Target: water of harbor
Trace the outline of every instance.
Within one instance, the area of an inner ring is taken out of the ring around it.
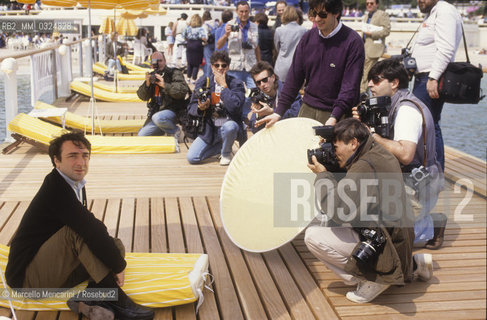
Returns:
[[[487,122],[487,96],[477,105],[463,105],[445,104],[442,114],[441,126],[445,144],[486,161],[487,151],[487,136],[486,132]],[[30,75],[18,75],[18,100],[19,112],[28,113],[32,108],[30,98]],[[5,104],[4,81],[3,76],[0,79],[0,141],[5,140]],[[41,100],[47,103],[53,103],[53,93],[49,93],[41,97]],[[481,88],[483,88],[485,94],[487,94],[487,76],[484,75]]]

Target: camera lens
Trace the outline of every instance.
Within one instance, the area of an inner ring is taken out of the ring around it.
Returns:
[[[373,262],[376,256],[376,250],[371,246],[369,242],[361,242],[361,243],[358,249],[353,253],[353,257],[358,261],[367,264]]]

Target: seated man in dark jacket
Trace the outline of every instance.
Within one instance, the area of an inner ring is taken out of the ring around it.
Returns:
[[[73,298],[68,301],[68,307],[74,312],[83,314],[89,319],[106,320],[115,319],[152,319],[154,315],[152,310],[135,304],[121,289],[124,283],[124,271],[126,267],[124,256],[125,250],[121,241],[110,236],[105,225],[88,210],[84,178],[88,171],[91,148],[90,142],[80,133],[67,133],[53,140],[49,147],[49,155],[55,168],[46,177],[40,189],[25,212],[11,244],[7,267],[5,273],[8,285],[15,290],[21,288],[71,288],[89,279],[87,290],[100,290],[104,288],[112,288],[117,291],[118,301],[88,301],[80,302]]]
[[[246,136],[243,125],[242,116],[242,107],[245,100],[245,89],[242,81],[227,75],[230,63],[230,59],[227,53],[222,51],[218,51],[213,53],[210,60],[213,74],[208,77],[202,77],[196,81],[194,93],[188,106],[188,113],[194,116],[199,116],[202,118],[200,132],[201,132],[192,144],[188,151],[187,156],[188,161],[192,164],[200,163],[203,160],[215,155],[220,154],[220,165],[227,165],[231,162],[232,156],[232,147],[234,142],[238,137],[241,144],[244,141]]]
[[[349,285],[357,285],[357,289],[346,294],[347,299],[357,303],[370,302],[392,285],[401,285],[412,280],[413,276],[419,280],[428,281],[432,275],[432,256],[428,254],[416,254],[412,257],[414,216],[407,200],[403,179],[398,161],[392,154],[375,141],[366,127],[357,119],[350,118],[338,122],[333,131],[334,137],[333,145],[339,166],[347,172],[345,177],[339,181],[312,155],[313,164],[307,166],[317,175],[315,184],[321,204],[321,208],[331,220],[334,225],[309,227],[305,234],[305,243],[309,250],[331,270],[339,276]]]
[[[177,124],[178,114],[184,111],[186,104],[185,98],[190,91],[180,70],[167,67],[164,55],[160,52],[156,52],[152,54],[152,63],[154,71],[146,74],[146,78],[143,84],[139,88],[137,92],[138,97],[144,101],[149,101],[147,105],[149,109],[147,121],[137,134],[140,136],[167,135],[174,136],[179,139],[180,130]]]

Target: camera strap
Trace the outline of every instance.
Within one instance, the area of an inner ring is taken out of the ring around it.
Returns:
[[[426,168],[427,166],[427,145],[426,138],[427,134],[426,123],[424,113],[420,105],[416,102],[410,99],[404,99],[399,102],[407,101],[413,103],[420,112],[422,117],[423,140],[424,154],[423,166]]]

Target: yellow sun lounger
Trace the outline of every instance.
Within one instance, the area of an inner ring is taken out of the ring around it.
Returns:
[[[139,98],[136,93],[116,93],[109,91],[103,90],[99,88],[94,87],[94,95],[95,99],[103,101],[114,102],[143,102]],[[72,81],[70,85],[70,89],[75,92],[89,97],[91,96],[91,88],[89,84],[79,81]]]
[[[90,141],[92,149],[92,153],[120,154],[141,153],[170,153],[179,152],[179,146],[173,137],[169,136],[97,136],[86,135],[86,138]],[[16,139],[37,145],[48,146],[51,140],[69,131],[36,118],[34,118],[26,114],[20,113],[8,124],[8,129],[16,135],[13,135]]]
[[[147,72],[153,71],[150,69],[141,67],[125,62],[123,64],[126,66],[129,71],[129,74],[134,74],[132,75],[140,74],[144,74]],[[107,65],[101,62],[97,62],[93,64],[93,72],[94,72],[98,74],[104,75],[104,74],[108,67]]]
[[[112,92],[113,92],[114,86],[113,84],[109,84],[103,83],[96,81],[93,82],[94,87],[105,91]],[[117,91],[115,92],[120,93],[136,93],[138,89],[138,87],[123,87],[119,85],[118,85],[116,89]]]
[[[145,121],[144,119],[120,120],[101,120],[95,119],[95,124],[94,133],[100,133],[100,128],[102,133],[137,133],[143,125]],[[88,132],[92,132],[92,119],[79,115],[70,112],[66,112],[65,116],[65,126],[70,128],[77,129]],[[51,109],[56,108],[55,106],[39,101],[37,101],[34,107],[36,109]],[[49,117],[48,120],[56,123],[61,124],[61,120],[60,117]]]
[[[201,298],[200,303],[202,302],[202,292],[208,271],[208,256],[204,254],[143,253],[126,253],[127,266],[125,270],[125,282],[123,289],[135,302],[153,308],[157,308],[180,305],[194,302]],[[68,310],[66,302],[71,296],[86,287],[87,283],[83,283],[72,290],[60,292],[55,296],[47,291],[39,290],[26,291],[32,296],[39,296],[45,299],[27,299],[20,297],[17,292],[9,288],[5,289],[4,284],[0,282],[0,289],[3,297],[0,301],[0,306],[9,308],[9,301],[5,298],[9,297],[15,310]],[[0,244],[0,267],[4,272],[8,259],[9,247]]]

